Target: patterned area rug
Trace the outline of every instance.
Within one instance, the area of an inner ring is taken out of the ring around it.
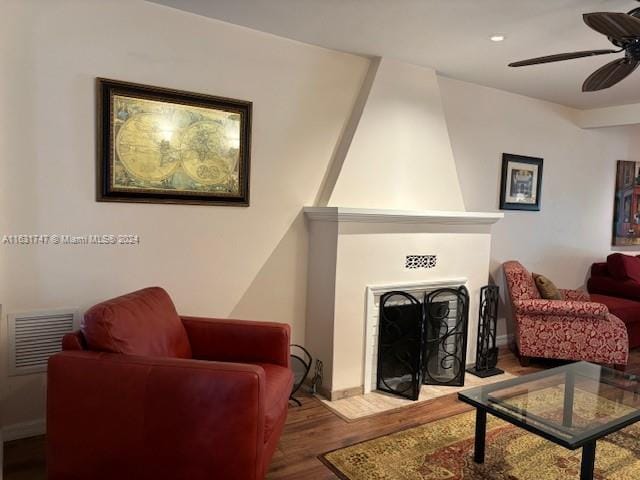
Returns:
[[[355,480],[571,480],[580,478],[581,449],[570,451],[519,428],[488,415],[485,464],[477,466],[472,459],[474,440],[475,415],[474,411],[361,443],[322,455],[320,459],[342,479]],[[640,422],[597,441],[595,480],[640,480]],[[575,399],[578,417],[581,408],[592,409],[596,402],[600,412],[621,408],[589,393],[577,391]],[[539,391],[539,395],[529,398],[529,406],[536,402],[542,411],[548,405],[557,405],[562,397],[562,390],[556,388]]]

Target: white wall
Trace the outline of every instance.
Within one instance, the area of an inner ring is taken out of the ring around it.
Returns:
[[[4,0],[0,22],[0,113],[0,223],[1,233],[129,233],[141,236],[140,246],[0,246],[3,364],[6,354],[6,312],[77,305],[83,309],[103,299],[150,285],[162,285],[169,291],[181,313],[288,322],[293,326],[293,341],[304,340],[307,235],[300,208],[313,203],[342,129],[351,111],[369,66],[368,60],[291,41],[137,0]],[[95,202],[95,79],[99,76],[254,101],[250,208],[99,203]],[[3,387],[2,418],[5,427],[43,417],[44,377],[38,375],[10,378]]]
[[[493,227],[491,266],[492,275],[502,286],[503,276],[499,267],[503,261],[517,259],[532,271],[546,275],[560,287],[568,288],[581,287],[585,282],[591,262],[602,260],[612,251],[611,237],[616,160],[640,160],[640,150],[636,139],[640,134],[638,126],[588,130],[579,129],[572,121],[576,111],[550,103],[446,78],[439,77],[442,98],[465,205],[468,210],[498,210],[499,204],[501,157],[503,152],[544,158],[541,212],[505,211],[505,218]]]
[[[436,73],[433,69],[421,67],[382,57],[357,127],[329,202],[329,206],[410,210],[464,210],[446,123],[444,117]]]
[[[576,124],[583,128],[597,128],[628,125],[636,125],[640,124],[640,104],[636,104],[620,105],[611,107],[607,107],[576,111],[575,120]]]

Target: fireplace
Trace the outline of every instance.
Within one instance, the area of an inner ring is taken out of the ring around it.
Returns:
[[[466,360],[469,295],[465,286],[454,288],[442,288],[429,292],[425,292],[421,300],[404,291],[390,291],[380,296],[379,313],[376,386],[379,390],[413,400],[417,400],[422,384],[433,385],[460,386],[464,384]]]
[[[321,184],[314,206],[304,208],[309,234],[307,277],[307,311],[305,329],[305,345],[314,357],[321,359],[324,365],[323,393],[332,400],[362,394],[376,388],[375,365],[372,353],[369,326],[368,287],[389,284],[436,282],[464,276],[471,296],[470,311],[477,312],[479,287],[488,283],[491,241],[491,225],[504,216],[498,212],[470,212],[465,209],[435,71],[389,59],[377,59],[372,62],[350,116],[344,126]],[[477,321],[469,322],[467,358],[475,358]]]
[[[479,288],[487,283],[491,240],[491,225],[503,216],[499,213],[385,211],[336,207],[315,207],[305,209],[310,238],[309,247],[307,311],[305,330],[305,345],[314,357],[322,360],[325,369],[321,394],[332,400],[368,393],[377,389],[377,365],[379,301],[382,295],[391,291],[401,291],[411,294],[422,304],[425,292],[430,293],[437,289],[466,287],[470,294],[469,311],[475,314],[478,310]],[[469,321],[466,358],[473,359],[476,355],[478,321]]]

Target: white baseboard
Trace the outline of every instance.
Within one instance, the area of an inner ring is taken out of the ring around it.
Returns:
[[[498,347],[505,346],[509,345],[509,344],[513,338],[513,335],[505,334],[504,335],[498,336],[496,338],[496,344]]]
[[[32,421],[4,426],[2,429],[2,441],[6,442],[35,436],[44,435],[46,431],[46,423],[44,418]]]

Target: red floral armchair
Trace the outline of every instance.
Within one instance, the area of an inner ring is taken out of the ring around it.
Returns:
[[[508,261],[503,264],[515,325],[515,337],[522,364],[527,364],[530,357],[537,357],[570,360],[582,360],[619,366],[627,364],[629,347],[626,327],[620,319],[610,313],[605,305],[591,302],[588,293],[576,290],[560,290],[564,300],[546,300],[541,298],[531,274],[517,261]]]

